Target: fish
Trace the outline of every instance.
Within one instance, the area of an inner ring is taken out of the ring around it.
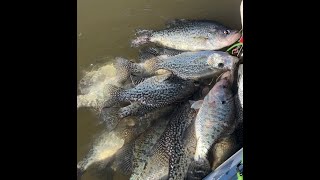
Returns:
[[[141,174],[137,179],[167,179],[169,174],[169,164],[171,159],[175,159],[177,155],[174,150],[175,146],[179,146],[181,143],[183,135],[185,131],[195,117],[196,115],[195,111],[191,107],[190,102],[186,101],[179,106],[172,114],[169,118],[169,122],[165,130],[157,142],[152,149],[149,157],[147,161],[146,165]]]
[[[145,166],[146,160],[152,148],[160,137],[165,129],[168,122],[168,118],[161,118],[154,122],[146,131],[141,134],[131,143],[121,148],[116,155],[115,160],[112,165],[112,169],[121,173],[125,175],[131,175],[130,178],[135,180],[135,176],[139,176]]]
[[[149,77],[155,75],[168,73],[172,73],[182,79],[187,80],[195,80],[195,81],[206,78],[213,77],[214,75],[218,75],[226,71],[235,69],[237,63],[239,59],[236,57],[231,55],[226,52],[218,51],[200,51],[196,52],[184,52],[177,55],[168,57],[158,56],[154,58],[149,59],[142,63],[133,63],[123,58],[122,59],[118,59],[116,68],[117,73],[127,75],[127,79],[131,75],[145,77]]]
[[[235,107],[234,98],[234,94],[232,90],[233,78],[234,80],[232,71],[228,71],[221,75],[220,79],[213,87],[203,100],[199,100],[192,104],[192,108],[198,109],[198,113],[195,122],[195,126],[197,142],[196,151],[194,157],[195,162],[201,162],[207,160],[207,156],[210,148],[221,138],[225,136],[230,135],[234,130]]]
[[[166,106],[175,102],[182,101],[193,94],[197,89],[193,81],[183,80],[176,77],[169,73],[165,74],[151,77],[143,81],[133,88],[126,90],[109,84],[108,91],[112,93],[110,93],[111,98],[105,101],[104,106],[106,108],[114,106],[120,102],[134,102],[124,108],[122,113],[120,113],[122,118],[137,113],[141,115],[145,114],[155,109]],[[139,103],[137,108],[134,103]]]
[[[114,64],[105,64],[101,65],[96,65],[100,68],[89,71],[85,72],[84,75],[79,82],[78,87],[80,93],[77,97],[77,108],[86,107],[93,109],[95,113],[99,113],[102,107],[101,107],[105,99],[108,98],[109,93],[104,89],[106,84],[110,84],[121,87],[125,89],[131,88],[131,84],[128,82],[124,82],[129,79],[124,79],[125,75],[117,74]]]
[[[210,166],[209,161],[204,161],[200,164],[197,166],[194,165],[195,162],[193,158],[196,150],[197,138],[196,140],[195,129],[195,118],[193,118],[192,121],[188,127],[185,131],[181,140],[181,143],[175,145],[173,151],[175,152],[176,156],[175,156],[169,160],[169,175],[168,179],[171,180],[197,179],[200,179],[210,172]]]
[[[139,30],[136,34],[136,38],[132,40],[131,45],[133,47],[138,47],[144,44],[153,43],[161,46],[178,50],[187,51],[215,50],[219,50],[223,48],[231,45],[237,41],[241,36],[238,30],[233,29],[225,26],[219,23],[214,21],[204,20],[177,20],[169,25],[166,29],[156,31],[148,30]]]
[[[130,146],[131,142],[136,139],[139,135],[147,130],[151,125],[155,121],[159,120],[166,115],[167,111],[171,110],[168,108],[163,108],[139,118],[135,117],[128,117],[118,122],[115,126],[116,126],[112,131],[106,130],[96,139],[92,146],[92,147],[85,157],[77,164],[77,171],[78,177],[81,177],[84,172],[90,167],[95,167],[98,169],[103,169],[107,165],[114,159],[115,155],[118,151],[120,149],[125,146],[125,147]],[[106,115],[111,112],[107,108]]]

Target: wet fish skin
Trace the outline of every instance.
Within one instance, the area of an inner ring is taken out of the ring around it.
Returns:
[[[145,77],[154,76],[152,75],[159,74],[172,73],[177,76],[185,80],[197,80],[214,76],[220,74],[225,71],[235,69],[238,59],[237,57],[227,54],[229,53],[218,51],[201,51],[197,52],[184,52],[177,55],[168,57],[158,56],[159,57],[149,59],[142,63],[133,63],[127,60],[122,59],[118,64],[122,64],[121,68],[117,68],[117,73],[126,75],[127,76],[131,75]]]
[[[234,101],[234,97],[233,93],[231,89],[233,81],[233,75],[231,71],[227,71],[222,75],[220,80],[214,85],[207,96],[205,96],[204,100],[199,102],[192,105],[195,108],[199,109],[196,119],[195,123],[197,142],[197,146],[194,158],[196,162],[207,157],[207,154],[211,146],[217,142],[220,138],[226,135],[231,133],[234,129],[234,112],[235,108]]]
[[[201,51],[197,52],[185,52],[175,56],[170,57],[161,61],[158,61],[155,66],[157,70],[159,69],[163,69],[167,70],[171,72],[177,76],[183,79],[199,80],[200,79],[211,77],[217,74],[220,74],[225,71],[234,69],[238,61],[237,57],[229,55],[228,53],[219,51]]]
[[[178,107],[173,113],[170,117],[170,120],[165,130],[156,144],[153,148],[150,156],[148,159],[147,164],[142,174],[141,179],[157,179],[168,178],[169,172],[169,164],[172,159],[176,159],[177,155],[174,150],[177,145],[178,147],[182,140],[183,134],[186,129],[190,124],[196,115],[194,110],[190,108],[189,102],[185,102]]]
[[[171,74],[163,74],[165,75],[154,76],[147,79],[142,82],[135,87],[130,89],[126,90],[110,85],[109,86],[109,90],[111,98],[105,102],[105,107],[111,107],[118,102],[138,102],[151,108],[157,108],[165,106],[184,99],[192,95],[196,88],[193,81],[188,81],[180,79],[176,77]]]
[[[174,49],[185,51],[217,50],[218,50],[231,45],[237,41],[240,37],[240,31],[234,30],[214,21],[202,20],[188,20],[180,21],[178,20],[166,29],[157,31],[143,30],[137,33],[137,37],[132,42],[132,46],[135,47],[152,42],[162,46]]]
[[[166,127],[168,122],[168,118],[164,118],[154,123],[154,125],[147,130],[147,131],[142,134],[136,139],[135,144],[133,148],[133,156],[134,156],[132,164],[133,164],[133,169],[132,174],[130,178],[130,180],[134,180],[138,179],[142,176],[143,170],[146,165],[149,156],[152,149],[164,131]]]

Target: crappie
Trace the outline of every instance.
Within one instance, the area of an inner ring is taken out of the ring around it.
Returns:
[[[148,159],[146,166],[138,179],[164,179],[168,177],[169,169],[169,162],[173,162],[174,159],[178,156],[174,150],[176,146],[180,146],[184,132],[196,115],[194,110],[190,108],[189,102],[185,102],[178,107],[169,118],[170,120],[165,130],[156,144],[153,148]]]
[[[220,80],[216,83],[207,96],[205,96],[204,100],[195,102],[192,107],[199,110],[195,122],[196,135],[197,139],[197,144],[196,151],[194,157],[195,161],[202,161],[202,159],[206,159],[209,150],[211,146],[217,142],[220,138],[231,133],[234,129],[234,121],[235,115],[234,97],[233,93],[231,89],[233,81],[233,76],[232,72],[228,71],[222,75]]]
[[[169,164],[169,179],[172,180],[197,179],[201,179],[202,178],[210,172],[210,165],[208,161],[204,161],[200,164],[196,166],[193,158],[196,150],[197,138],[196,140],[195,129],[195,119],[194,117],[191,123],[185,131],[182,139],[180,144],[175,145],[173,150],[175,153],[177,155],[170,159]]]
[[[112,167],[113,169],[126,175],[132,174],[130,179],[135,179],[139,176],[143,169],[150,151],[162,134],[165,129],[168,122],[168,118],[162,118],[157,121],[136,139],[131,143],[124,147],[120,149],[116,155],[115,161],[113,162]]]
[[[155,43],[162,46],[174,49],[185,51],[217,50],[218,50],[231,45],[237,41],[240,37],[240,34],[238,30],[234,30],[216,22],[203,20],[204,21],[190,20],[178,20],[173,23],[167,28],[163,30],[156,31],[146,30],[142,30],[137,33],[137,37],[132,42],[132,46],[135,47],[151,42]]]
[[[127,60],[123,59],[117,59],[116,68],[118,74],[122,74],[127,76],[131,75],[147,77],[157,74],[161,74],[161,69],[163,73],[170,72],[179,77],[183,79],[198,80],[202,78],[208,78],[221,73],[228,70],[233,70],[236,66],[238,59],[237,57],[229,55],[228,53],[219,51],[200,51],[198,52],[184,52],[180,54],[174,56],[166,57],[161,56],[147,60],[142,63],[133,63]]]
[[[149,128],[152,122],[157,120],[165,115],[164,113],[165,109],[159,109],[159,111],[156,111],[146,116],[138,118],[134,118],[130,117],[124,119],[116,124],[114,129],[110,133],[109,130],[102,133],[95,141],[91,149],[84,159],[79,162],[77,166],[78,168],[78,176],[81,176],[89,167],[93,165],[97,165],[98,169],[103,167],[112,160],[113,156],[117,153],[118,150],[124,146],[128,146],[131,142],[148,128]],[[108,111],[103,111],[104,116],[107,116],[108,113],[110,113],[109,109],[105,109]]]
[[[109,86],[109,90],[111,98],[105,101],[105,107],[109,107],[113,106],[119,102],[136,102],[140,104],[142,108],[128,108],[124,110],[122,117],[128,116],[138,112],[141,114],[144,114],[153,110],[157,108],[166,106],[175,102],[180,101],[192,95],[197,88],[192,81],[188,81],[180,79],[176,77],[171,74],[163,74],[165,75],[154,76],[147,79],[142,82],[135,87],[130,89],[126,90],[110,85]],[[128,107],[133,106],[132,105],[126,106]]]

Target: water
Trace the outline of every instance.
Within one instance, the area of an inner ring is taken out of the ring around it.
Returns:
[[[133,1],[123,0],[78,0],[78,22],[77,20],[78,48],[77,56],[78,62],[78,70],[77,77],[79,81],[83,77],[82,70],[88,70],[98,63],[107,61],[117,56],[124,57],[130,59],[137,59],[138,52],[136,48],[130,48],[130,41],[134,36],[134,31],[139,28],[152,29],[158,29],[163,28],[166,21],[179,18],[190,19],[206,19],[215,20],[233,28],[241,29],[240,6],[241,0],[147,0],[137,0]],[[80,161],[87,153],[93,140],[102,130],[103,126],[98,124],[95,114],[83,108],[78,110],[77,141],[77,160]],[[89,173],[85,173],[81,180],[99,180],[100,178]],[[118,174],[114,174],[113,179],[128,179]],[[111,179],[111,173],[105,179]]]

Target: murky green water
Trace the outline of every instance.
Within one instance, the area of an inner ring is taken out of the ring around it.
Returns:
[[[179,18],[190,19],[206,19],[215,20],[233,28],[241,29],[240,13],[239,10],[241,0],[147,0],[78,0],[78,52],[77,56],[78,62],[78,80],[82,78],[81,70],[88,69],[106,57],[110,59],[117,56],[120,56],[131,59],[136,59],[138,54],[137,49],[130,47],[130,41],[134,34],[134,30],[139,28],[154,29],[163,28],[166,21]],[[102,130],[103,126],[99,125],[94,114],[86,109],[82,108],[78,110],[77,141],[77,160],[80,161],[88,151],[95,136]],[[99,178],[88,173],[85,173],[81,180],[98,180]],[[119,175],[115,174],[113,179],[127,179]],[[110,180],[112,176],[104,177]]]

